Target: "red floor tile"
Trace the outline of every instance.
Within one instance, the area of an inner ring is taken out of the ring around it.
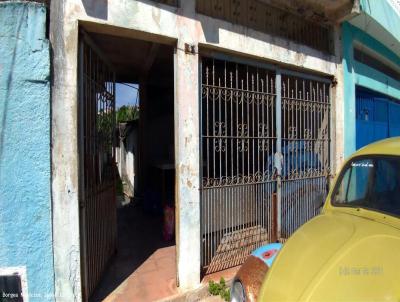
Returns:
[[[176,284],[175,246],[159,249],[153,254],[134,272],[118,287],[106,297],[104,301],[109,302],[144,301],[142,302],[153,301],[177,294],[178,290]]]

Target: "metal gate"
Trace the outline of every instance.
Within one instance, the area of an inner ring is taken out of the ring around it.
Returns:
[[[400,106],[399,102],[384,95],[357,86],[356,93],[356,150],[375,141],[400,135],[400,122],[398,117],[400,116]]]
[[[281,125],[276,125],[281,128],[282,140],[281,144],[282,164],[279,180],[281,180],[281,186],[278,186],[278,193],[280,201],[280,231],[279,238],[287,239],[297,228],[319,213],[321,201],[325,199],[328,189],[331,163],[330,158],[330,83],[301,77],[282,74],[281,79]]]
[[[241,264],[252,250],[266,243],[285,239],[302,224],[318,213],[318,200],[325,197],[330,169],[330,84],[326,79],[316,80],[312,77],[302,76],[288,71],[284,75],[280,69],[271,69],[210,58],[203,58],[201,64],[201,221],[202,249],[201,258],[203,273],[211,273]]]
[[[98,283],[108,261],[116,249],[116,171],[114,155],[115,103],[115,75],[97,48],[87,35],[82,34],[80,41],[79,56],[80,64],[79,77],[80,85],[79,98],[80,158],[80,204],[81,232],[82,268],[84,277],[83,287],[84,300],[88,299]]]

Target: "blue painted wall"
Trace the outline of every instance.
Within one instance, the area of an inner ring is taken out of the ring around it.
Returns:
[[[382,26],[382,28],[389,32],[398,41],[400,41],[400,16],[394,11],[393,6],[389,4],[389,0],[360,0],[360,6],[362,11],[368,15]]]
[[[356,86],[364,87],[391,97],[396,99],[400,99],[400,82],[368,66],[354,60],[354,42],[357,41],[362,44],[378,53],[400,67],[400,57],[378,41],[361,30],[345,21],[342,25],[343,66],[344,72],[344,154],[346,158],[353,153],[356,149]]]
[[[51,176],[50,153],[50,67],[49,44],[46,34],[46,8],[41,4],[25,2],[0,2],[0,268],[19,266],[25,266],[27,271],[28,291],[30,295],[30,301],[54,301],[54,281],[51,214]]]

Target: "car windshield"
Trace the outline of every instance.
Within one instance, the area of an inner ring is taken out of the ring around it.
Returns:
[[[370,209],[380,211],[394,215],[400,216],[400,157],[381,157],[365,158],[359,159],[354,159],[345,169],[336,185],[332,200],[333,206],[344,206]]]

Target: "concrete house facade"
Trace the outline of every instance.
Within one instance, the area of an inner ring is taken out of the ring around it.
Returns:
[[[390,136],[397,131],[397,122],[392,118],[399,98],[400,39],[398,29],[400,22],[398,3],[394,1],[313,1],[238,0],[234,1],[66,0],[43,3],[17,1],[0,2],[0,23],[1,38],[0,91],[6,102],[1,104],[0,195],[1,200],[0,243],[8,248],[0,250],[0,275],[20,274],[23,294],[28,292],[29,301],[43,301],[43,294],[50,301],[88,301],[115,249],[116,229],[113,136],[115,105],[115,83],[136,83],[140,89],[140,112],[137,153],[138,180],[134,187],[145,195],[152,188],[155,174],[173,175],[173,183],[163,190],[163,198],[175,206],[176,282],[182,290],[197,288],[204,275],[240,264],[252,249],[267,242],[284,241],[303,223],[318,213],[318,204],[343,160],[356,149],[363,127],[377,127],[378,138],[381,124],[364,124],[369,121],[376,102],[386,102],[386,135]],[[377,70],[373,59],[383,60],[385,68]],[[377,100],[363,101],[373,93]]]
[[[195,288],[199,283],[204,271],[215,265],[214,270],[239,264],[252,247],[271,239],[273,224],[281,225],[275,237],[286,237],[298,226],[313,215],[312,201],[305,201],[310,209],[308,214],[300,208],[289,209],[276,220],[297,220],[292,224],[284,224],[269,218],[260,223],[257,215],[273,217],[272,192],[278,181],[274,174],[288,169],[289,164],[279,172],[274,172],[272,158],[276,152],[283,154],[282,162],[290,163],[293,153],[289,151],[295,140],[295,123],[300,124],[300,116],[290,117],[301,110],[288,106],[276,115],[275,97],[280,94],[282,104],[294,96],[286,85],[300,85],[300,79],[306,81],[307,89],[296,91],[297,98],[321,103],[320,116],[314,118],[306,130],[297,130],[304,139],[320,139],[320,162],[314,172],[318,178],[308,186],[318,194],[323,194],[329,171],[343,160],[342,132],[343,111],[334,108],[342,106],[342,78],[339,22],[355,9],[351,1],[341,1],[325,6],[309,0],[305,7],[297,7],[288,1],[284,5],[273,1],[237,1],[214,2],[206,1],[108,1],[101,5],[96,2],[68,0],[63,2],[52,2],[50,10],[50,37],[54,52],[54,83],[52,91],[52,145],[55,277],[56,291],[62,296],[79,296],[85,283],[85,266],[75,266],[73,271],[65,264],[81,253],[79,225],[79,136],[79,59],[81,30],[111,62],[116,56],[108,43],[117,45],[125,40],[136,40],[131,51],[133,57],[143,41],[150,44],[146,57],[137,59],[146,66],[158,61],[159,50],[170,55],[163,67],[171,66],[173,81],[169,84],[172,90],[175,184],[177,282],[182,289]],[[255,102],[216,100],[216,93],[227,93],[232,90],[231,100],[260,97],[257,109],[218,109],[241,104],[252,106]],[[276,199],[286,199],[288,209],[291,200],[305,193],[295,190],[303,180],[286,172],[284,183],[292,181],[291,194],[282,194]],[[141,73],[135,79],[141,88],[141,101],[149,98],[153,90],[146,80],[152,76],[138,68]],[[311,165],[305,158],[312,157],[304,146],[298,164]],[[281,119],[283,133],[277,134],[274,122],[277,118]],[[270,15],[270,24],[279,24],[269,31],[264,18]],[[127,74],[125,70],[116,66],[116,77]],[[240,199],[247,199],[254,209],[247,208]],[[143,133],[151,127],[143,122]],[[146,108],[141,108],[141,119],[146,113]],[[303,26],[303,31],[296,32],[296,26]],[[74,258],[74,262],[79,263],[83,258]],[[257,119],[257,126],[249,124]],[[224,252],[217,256],[218,248]],[[304,12],[305,22],[299,12]],[[308,178],[304,170],[302,176]],[[110,36],[116,39],[107,41]],[[236,114],[240,117],[228,117]]]

